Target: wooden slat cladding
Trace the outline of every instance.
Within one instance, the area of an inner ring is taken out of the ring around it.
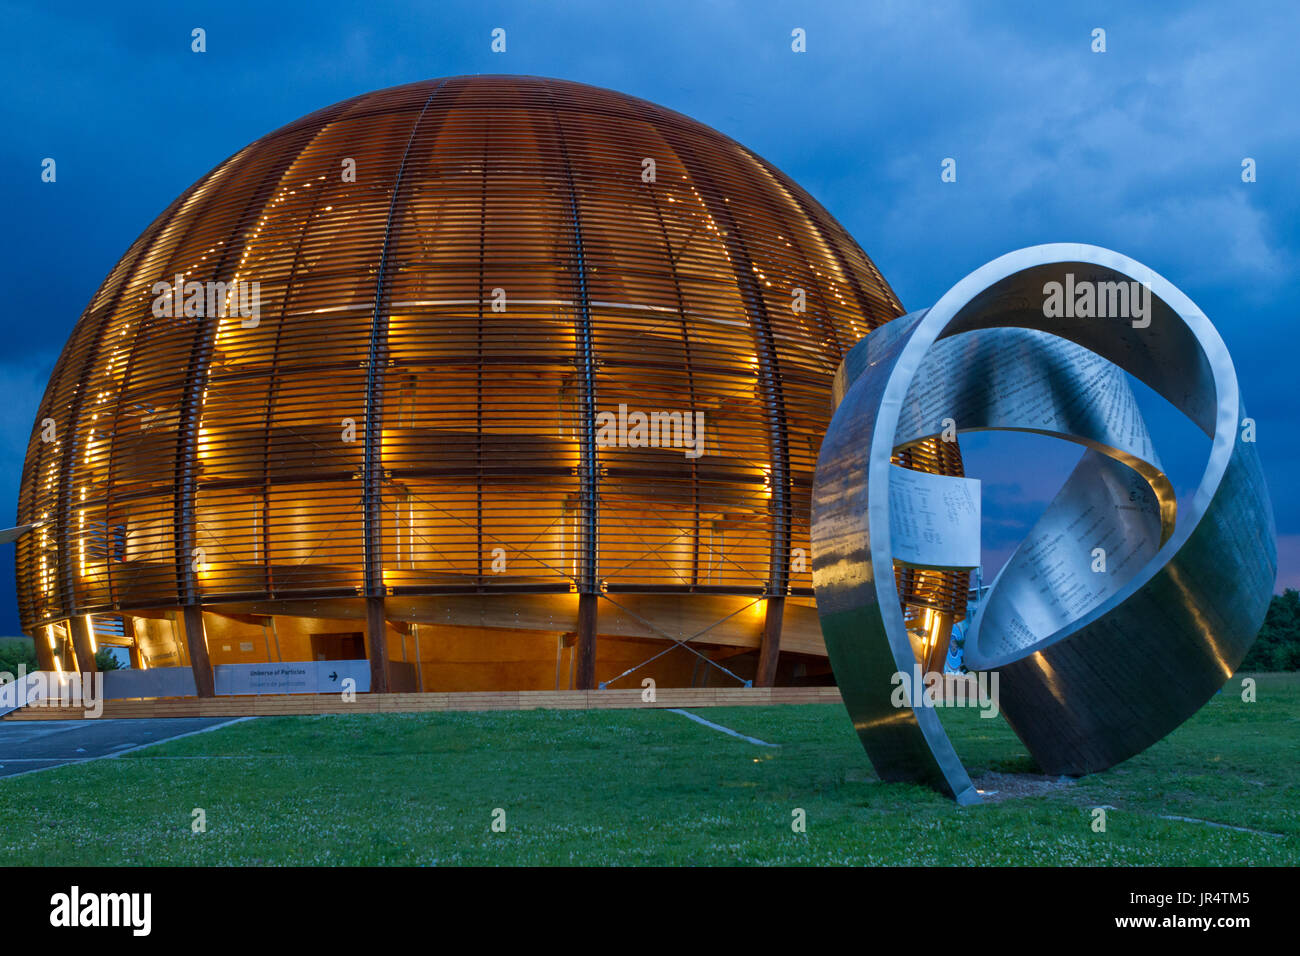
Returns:
[[[31,435],[17,520],[49,522],[18,544],[19,600],[25,628],[108,610],[336,595],[543,591],[810,594],[807,527],[812,471],[829,414],[830,379],[846,348],[903,309],[859,246],[807,193],[746,148],[679,114],[620,94],[549,79],[483,76],[430,81],[364,95],[314,113],[253,143],[215,168],[163,213],[130,248],[91,301],[57,363]],[[202,315],[158,314],[158,283],[202,283]],[[258,283],[257,316],[209,314],[211,305],[239,306],[241,284]],[[622,440],[601,440],[600,415],[629,424]],[[637,415],[655,416],[655,442],[639,442]]]

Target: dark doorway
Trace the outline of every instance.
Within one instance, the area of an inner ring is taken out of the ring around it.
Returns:
[[[323,633],[310,635],[312,656],[313,660],[360,660],[366,658],[363,632],[346,632],[344,633]]]

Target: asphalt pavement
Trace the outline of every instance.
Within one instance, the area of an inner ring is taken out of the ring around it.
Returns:
[[[234,721],[229,717],[204,718],[104,719],[0,721],[0,778],[122,753],[131,749],[210,729]]]

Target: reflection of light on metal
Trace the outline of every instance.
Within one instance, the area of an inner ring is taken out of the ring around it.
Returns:
[[[49,625],[47,628],[47,636],[50,648],[55,650],[58,646],[53,625]]]
[[[62,673],[63,669],[60,656],[57,654],[53,654],[53,661],[57,672]]]
[[[1060,705],[1064,706],[1068,703],[1062,692],[1055,672],[1051,664],[1041,652],[1035,652],[1027,658],[1041,672],[1043,684]]]
[[[851,349],[835,378],[836,414],[822,444],[813,491],[814,584],[827,648],[864,746],[883,779],[927,781],[966,801],[977,794],[933,711],[903,708],[903,732],[880,730],[892,706],[880,690],[916,645],[915,616],[898,613],[897,601],[933,607],[931,596],[910,600],[932,572],[907,570],[909,587],[846,588],[842,563],[886,567],[917,522],[893,519],[886,506],[884,442],[904,450],[931,439],[938,421],[960,421],[962,429],[1029,431],[1067,439],[1087,448],[1068,480],[978,604],[961,646],[967,667],[1000,675],[1002,712],[1040,766],[1050,774],[1100,771],[1142,751],[1193,714],[1243,659],[1266,612],[1277,566],[1272,511],[1255,447],[1236,433],[1245,414],[1232,364],[1216,331],[1188,298],[1152,270],[1111,251],[1074,243],[1021,249],[984,266],[953,287],[935,306],[885,324]],[[1214,439],[1197,493],[1179,514],[1127,375],[1150,386]],[[1082,263],[1090,283],[1136,282],[1150,289],[1154,310],[1125,321],[1099,323],[1086,316],[1052,316],[1044,303],[1044,278],[1072,278]],[[1098,575],[1091,566],[1100,540],[1113,558],[1113,573]],[[1025,303],[1009,325],[1003,303]],[[942,633],[927,613],[927,643]],[[1215,580],[1212,591],[1186,582]]]
[[[94,653],[98,651],[97,642],[92,615],[86,615],[84,619],[86,625],[91,652]]]
[[[1232,676],[1235,669],[1226,658],[1226,649],[1216,637],[1213,626],[1194,600],[1194,594],[1180,569],[1173,567],[1170,571],[1171,579],[1182,593],[1197,625],[1198,632],[1207,643],[1225,680]]]

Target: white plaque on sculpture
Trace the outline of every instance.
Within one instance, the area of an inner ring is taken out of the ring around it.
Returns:
[[[894,560],[909,566],[939,569],[969,569],[980,565],[980,483],[978,479],[931,474],[891,465],[889,487],[891,547]]]

